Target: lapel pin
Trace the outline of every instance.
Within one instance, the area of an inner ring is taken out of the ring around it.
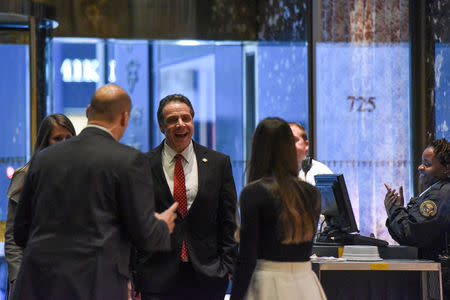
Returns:
[[[203,158],[202,160],[205,164],[208,160],[206,158]]]

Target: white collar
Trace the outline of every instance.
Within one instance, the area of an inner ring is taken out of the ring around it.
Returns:
[[[178,154],[182,155],[184,160],[188,163],[193,160],[192,159],[194,154],[194,151],[193,144],[192,139],[189,144],[183,151]],[[165,140],[164,145],[163,151],[170,162],[174,160],[175,155],[179,153],[174,150],[167,144],[167,140]]]
[[[419,195],[420,198],[422,195],[423,195],[435,185],[439,183],[440,183],[441,180],[439,180],[430,186]]]
[[[89,124],[85,127],[87,128],[90,127],[97,128],[104,131],[108,133],[114,138],[113,134],[106,128],[102,126],[94,124]]]

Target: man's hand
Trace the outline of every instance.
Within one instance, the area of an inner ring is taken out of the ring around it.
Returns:
[[[396,189],[392,189],[390,185],[385,183],[386,184],[384,184],[387,190],[387,192],[385,196],[384,204],[387,212],[389,215],[389,212],[390,208],[394,205],[403,206],[404,204],[403,188],[404,187],[400,186],[398,194],[395,190]]]
[[[155,217],[166,222],[169,228],[169,232],[172,233],[174,228],[175,224],[174,222],[177,217],[176,210],[178,206],[178,204],[176,201],[173,205],[166,210],[160,214],[155,212]]]
[[[141,295],[135,291],[134,291],[132,286],[131,281],[128,281],[128,300],[141,300]]]

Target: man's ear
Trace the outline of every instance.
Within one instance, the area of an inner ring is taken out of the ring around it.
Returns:
[[[307,154],[309,150],[309,140],[305,140],[305,147]]]
[[[159,126],[161,133],[165,134],[165,130],[166,131],[164,127],[165,126],[160,123],[159,124],[159,125]]]
[[[86,117],[89,118],[89,112],[91,108],[91,105],[89,104],[86,109]]]
[[[129,119],[129,113],[128,111],[124,111],[123,113],[122,111],[121,117],[120,124],[122,127],[126,127],[128,125]]]

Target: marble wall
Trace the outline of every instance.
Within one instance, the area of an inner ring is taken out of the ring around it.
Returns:
[[[258,28],[257,36],[258,40],[263,40],[268,41],[272,40],[279,41],[306,41],[307,37],[306,33],[309,25],[307,23],[307,16],[309,8],[307,4],[310,1],[302,0],[268,0],[264,1],[257,1],[257,30]]]
[[[409,0],[320,0],[320,30],[319,41],[340,42],[409,42]]]

